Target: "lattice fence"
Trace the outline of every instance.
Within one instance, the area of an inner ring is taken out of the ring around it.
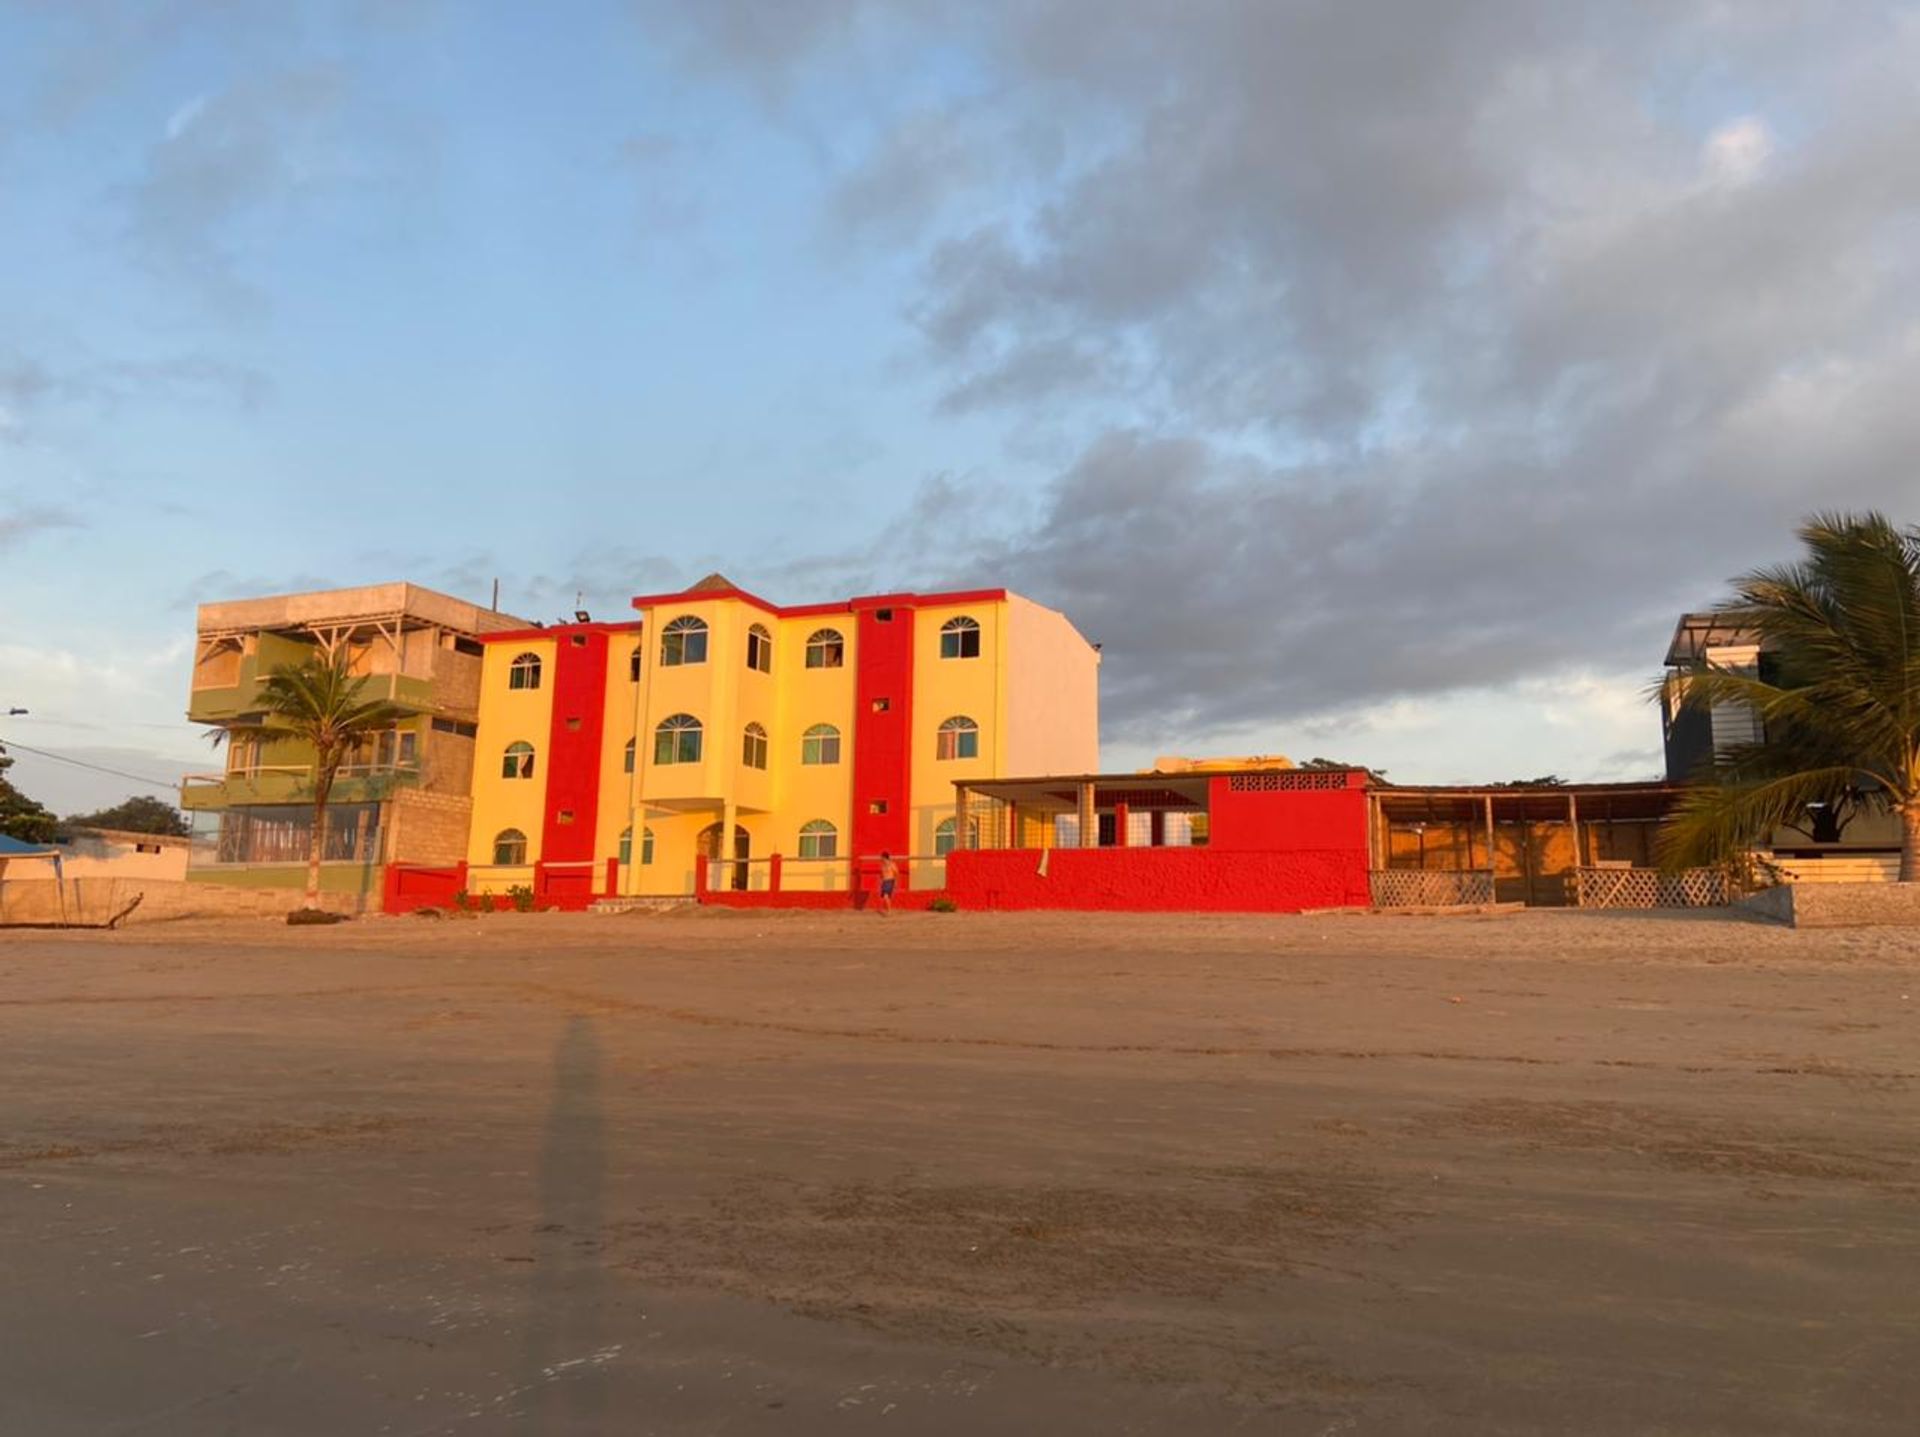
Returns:
[[[1487,871],[1390,869],[1371,871],[1370,881],[1373,904],[1376,908],[1461,906],[1490,904],[1494,898],[1493,874]]]
[[[1737,895],[1728,873],[1720,869],[1694,868],[1670,874],[1654,868],[1581,868],[1575,873],[1579,907],[1627,909],[1690,908],[1728,905]]]

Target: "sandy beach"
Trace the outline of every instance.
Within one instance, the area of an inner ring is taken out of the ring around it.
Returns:
[[[259,919],[161,923],[114,934],[0,934],[0,1239],[8,1256],[8,1341],[0,1350],[0,1431],[44,1433],[638,1432],[1905,1433],[1920,1402],[1913,1278],[1920,1270],[1919,942],[1898,929],[1798,932],[1732,919],[1541,912],[1481,918],[696,913],[373,920],[303,931]]]

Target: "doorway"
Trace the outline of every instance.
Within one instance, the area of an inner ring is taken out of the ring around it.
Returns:
[[[745,827],[735,824],[731,860],[722,851],[722,823],[714,822],[701,831],[697,839],[698,851],[706,856],[711,863],[726,863],[725,881],[717,885],[736,891],[746,891],[748,887],[750,848],[750,837]]]

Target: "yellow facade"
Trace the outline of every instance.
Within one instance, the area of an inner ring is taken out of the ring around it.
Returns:
[[[1000,590],[953,596],[903,596],[784,611],[731,588],[709,587],[639,602],[637,625],[591,625],[593,672],[584,673],[573,626],[489,641],[483,669],[469,855],[471,886],[494,893],[535,879],[552,843],[564,842],[576,869],[592,860],[597,893],[631,823],[631,858],[611,880],[620,895],[667,896],[693,892],[698,852],[720,857],[719,832],[744,833],[747,863],[714,870],[714,886],[770,887],[778,854],[784,891],[845,890],[858,837],[891,833],[917,887],[939,886],[943,868],[934,855],[941,824],[954,816],[954,780],[1007,776],[1015,759],[1042,758],[1060,772],[1097,770],[1097,653],[1060,614]],[[668,636],[689,619],[704,626],[705,653],[700,662],[665,662]],[[942,628],[958,618],[978,625],[977,653],[942,658]],[[977,753],[942,756],[941,723],[956,718],[972,720]],[[593,797],[591,841],[557,823],[582,791]],[[661,736],[663,726],[683,714],[699,724],[699,757]],[[808,666],[808,640],[823,631],[838,635],[838,664]],[[496,865],[496,840],[509,829],[527,837],[524,864]],[[532,777],[509,776],[505,750],[516,741],[535,746]],[[832,858],[804,857],[803,828],[830,826]],[[543,666],[539,687],[512,688],[513,664],[527,654]],[[881,616],[911,626],[911,663],[899,661],[899,634],[873,627]],[[803,763],[809,730],[838,736],[815,747],[834,762]],[[905,722],[904,757],[889,757],[886,724]],[[764,768],[749,762],[749,724],[764,733]],[[862,657],[863,626],[893,646]],[[556,765],[548,747],[571,754]]]

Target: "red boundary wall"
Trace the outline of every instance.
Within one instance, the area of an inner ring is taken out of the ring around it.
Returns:
[[[442,867],[389,863],[383,876],[382,910],[389,914],[407,913],[424,908],[454,908],[456,895],[468,888],[468,864],[463,863]],[[565,865],[551,870],[544,864],[535,865],[532,887],[534,906],[541,910],[583,911],[600,897],[614,894],[618,881],[618,859],[610,859],[602,866]],[[508,894],[470,895],[467,905],[505,911],[515,906]]]
[[[1370,898],[1364,848],[1358,855],[1347,849],[1215,852],[1207,848],[1115,848],[1045,850],[1046,873],[1041,873],[1042,850],[987,850],[956,852],[948,857],[948,893],[963,910],[1051,909],[1117,911],[1301,912],[1309,909],[1368,905]]]

